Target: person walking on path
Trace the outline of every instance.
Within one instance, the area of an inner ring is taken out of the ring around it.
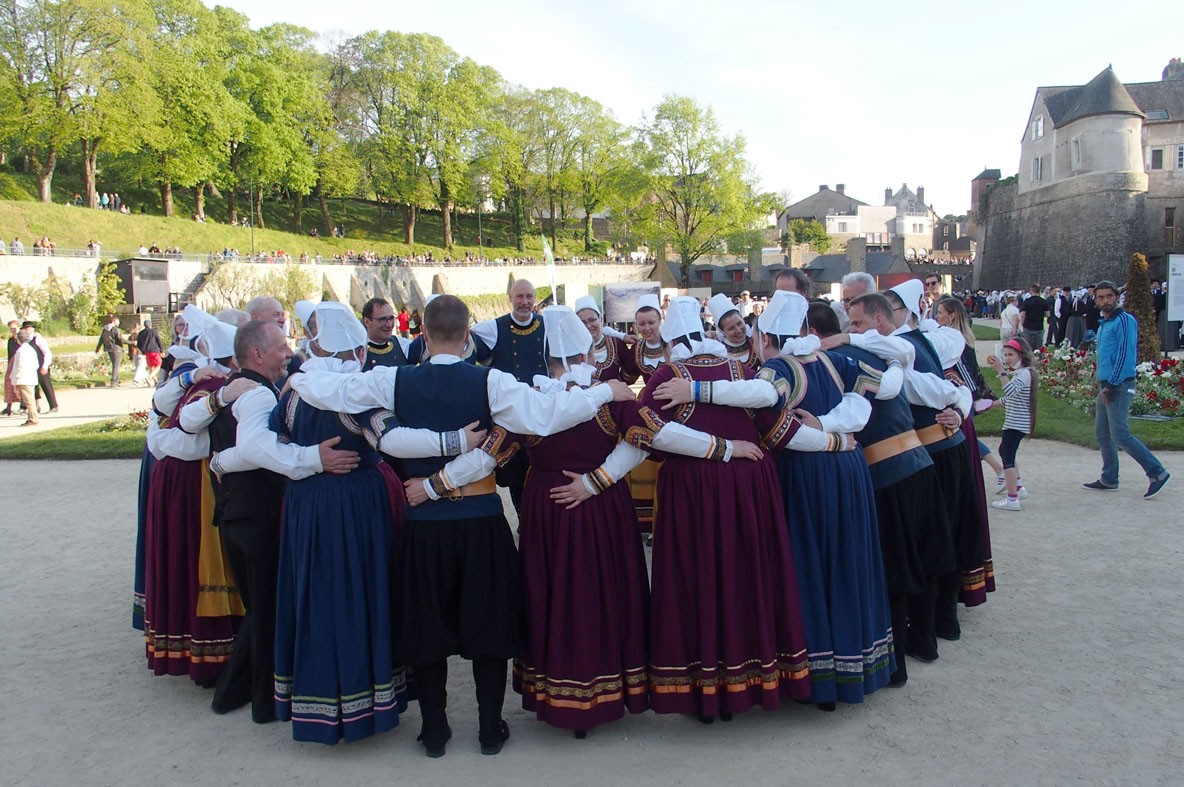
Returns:
[[[4,383],[4,400],[5,406],[3,416],[13,416],[12,405],[21,402],[19,394],[12,379],[15,355],[21,344],[17,337],[20,329],[17,321],[13,320],[8,323],[9,335],[7,339],[7,350],[6,357],[8,361],[5,368]]]
[[[1039,285],[1031,285],[1030,293],[1023,301],[1020,307],[1020,312],[1022,316],[1022,337],[1034,351],[1044,347],[1045,316],[1050,310],[1049,304],[1040,294]]]
[[[54,357],[47,341],[36,329],[36,325],[31,321],[25,321],[22,325],[22,329],[28,329],[30,333],[30,341],[38,357],[39,362],[38,377],[38,384],[41,390],[45,395],[50,413],[58,412],[58,404],[51,377],[51,369]]]
[[[104,326],[96,346],[95,352],[105,351],[111,364],[110,388],[119,387],[120,383],[119,376],[119,370],[123,354],[124,339],[118,325],[117,316],[111,315]]]
[[[31,341],[31,330],[26,328],[20,330],[17,335],[18,347],[15,353],[10,356],[11,372],[11,381],[16,390],[28,418],[21,426],[33,426],[38,424],[38,413],[34,398],[34,391],[38,383],[38,359]]]
[[[1131,433],[1129,426],[1129,413],[1135,390],[1135,369],[1137,358],[1138,326],[1136,318],[1118,305],[1118,291],[1114,282],[1102,281],[1095,284],[1094,297],[1101,314],[1097,335],[1097,377],[1099,388],[1095,411],[1095,437],[1101,450],[1103,466],[1100,479],[1083,485],[1087,490],[1108,491],[1117,489],[1119,482],[1118,447],[1122,449],[1142,467],[1151,482],[1143,498],[1149,499],[1157,495],[1171,478],[1170,474],[1142,442]]]
[[[146,319],[136,339],[137,347],[146,359],[147,385],[155,385],[157,377],[162,361],[162,345],[161,340],[150,319]]]

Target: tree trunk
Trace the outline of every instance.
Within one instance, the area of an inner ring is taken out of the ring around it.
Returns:
[[[585,206],[584,227],[584,248],[585,252],[592,252],[592,218],[591,211]]]
[[[417,208],[410,204],[404,205],[404,215],[405,225],[404,242],[409,245],[414,245],[415,224],[417,213]]]
[[[93,209],[99,207],[97,191],[95,184],[96,171],[97,143],[84,138],[81,142],[83,157],[83,189],[87,206]]]
[[[302,219],[304,196],[301,192],[297,191],[293,193],[293,206],[294,220],[297,232],[303,232]]]
[[[327,201],[322,188],[318,185],[316,189],[323,227],[323,232],[327,235],[332,235],[332,220]]]
[[[550,222],[550,244],[553,252],[557,252],[558,246],[557,247],[556,214],[554,194],[555,193],[548,191]]]
[[[518,251],[525,251],[525,245],[526,229],[525,202],[523,190],[520,186],[513,189],[513,227],[515,239],[515,246]]]
[[[453,245],[453,241],[451,221],[452,200],[448,186],[442,180],[440,188],[440,196],[442,227],[443,241],[445,248],[451,249]]]
[[[230,187],[227,192],[227,197],[228,219],[229,223],[233,225],[237,224],[238,215],[237,196],[236,188]]]
[[[259,229],[266,229],[262,211],[263,186],[259,185],[255,191],[256,198],[255,205],[256,214],[253,220],[253,226]]]
[[[53,170],[50,168],[43,172],[37,174],[39,199],[44,203],[52,203],[52,188]]]
[[[172,217],[174,212],[172,186],[171,181],[166,180],[160,184],[160,189],[162,208],[165,218]]]
[[[205,184],[203,183],[194,187],[194,199],[195,213],[200,217],[204,218]]]

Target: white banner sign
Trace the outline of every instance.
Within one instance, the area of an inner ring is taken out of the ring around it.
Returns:
[[[604,288],[604,319],[606,323],[620,323],[633,321],[637,308],[637,299],[644,294],[658,295],[660,291],[660,285],[656,282],[625,282],[606,284]]]
[[[1168,256],[1168,269],[1167,320],[1173,322],[1184,321],[1184,254],[1173,254]]]

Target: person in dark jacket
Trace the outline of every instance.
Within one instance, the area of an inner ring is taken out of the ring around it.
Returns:
[[[161,366],[163,349],[160,337],[149,318],[144,323],[137,337],[137,347],[143,354],[146,360],[149,385],[155,385],[158,372]]]
[[[94,352],[106,351],[111,364],[110,388],[119,387],[120,383],[119,376],[119,369],[122,359],[125,340],[118,326],[117,316],[111,315],[104,326]]]

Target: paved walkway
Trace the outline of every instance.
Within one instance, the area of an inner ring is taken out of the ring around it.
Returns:
[[[104,420],[151,407],[152,388],[136,387],[126,382],[120,388],[97,388],[87,389],[55,388],[59,406],[59,413],[41,413],[39,425],[30,427],[21,427],[25,417],[17,415],[9,417],[0,416],[0,439],[18,435],[44,433],[57,428]],[[42,407],[46,406],[42,398]]]
[[[1156,500],[1142,501],[1142,475],[1125,456],[1119,492],[1084,493],[1079,484],[1097,476],[1097,452],[1037,439],[1023,444],[1019,459],[1033,494],[1020,513],[992,512],[992,537],[999,587],[985,606],[962,611],[962,641],[941,644],[939,662],[909,664],[910,682],[902,689],[877,691],[866,703],[826,713],[792,703],[777,712],[753,710],[726,724],[702,725],[691,718],[642,714],[595,729],[584,742],[531,718],[511,691],[504,707],[513,735],[498,758],[479,755],[471,674],[467,664],[452,662],[449,707],[454,737],[443,760],[427,760],[415,740],[420,714],[413,704],[397,730],[352,745],[296,744],[288,724],[255,725],[246,709],[220,717],[209,710],[210,693],[181,678],[153,677],[145,667],[143,640],[130,627],[138,461],[2,462],[10,505],[21,513],[0,517],[0,673],[4,678],[5,706],[0,718],[4,785],[219,784],[289,787],[306,784],[515,785],[921,785],[1179,784],[1184,752],[1184,674],[1179,653],[1184,607],[1179,602],[1179,570],[1184,554],[1178,511],[1184,499],[1184,453],[1160,455],[1177,479]]]

